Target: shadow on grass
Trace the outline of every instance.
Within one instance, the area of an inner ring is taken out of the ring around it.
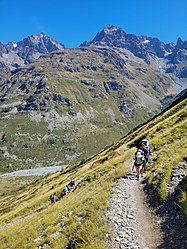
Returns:
[[[175,189],[175,191],[168,197],[167,201],[163,203],[163,202],[159,201],[158,196],[157,190],[150,189],[147,185],[144,186],[144,190],[146,193],[148,198],[148,202],[151,208],[153,208],[158,216],[162,218],[161,228],[163,235],[163,240],[162,244],[157,247],[157,249],[187,249],[187,219],[181,214],[180,210],[180,206],[177,202],[178,199],[181,193],[180,188],[180,183]]]

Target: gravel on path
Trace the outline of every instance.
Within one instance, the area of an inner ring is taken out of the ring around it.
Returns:
[[[113,193],[112,197],[109,201],[109,209],[107,213],[111,234],[107,236],[107,249],[121,249],[125,248],[130,249],[154,249],[158,247],[162,242],[162,235],[160,227],[160,218],[156,216],[153,212],[148,206],[146,201],[142,183],[143,179],[142,176],[138,182],[134,171],[123,178],[119,179],[119,185],[113,188]]]

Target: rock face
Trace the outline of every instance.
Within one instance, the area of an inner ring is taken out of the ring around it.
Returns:
[[[8,65],[9,65],[9,70],[31,63],[37,59],[42,55],[59,49],[62,50],[64,49],[64,46],[54,40],[48,36],[43,33],[39,33],[41,34],[36,34],[28,37],[23,40],[16,43],[12,42],[7,43],[9,44],[4,45],[0,42],[0,60]],[[1,67],[2,71],[6,72],[6,70]]]
[[[128,50],[132,52],[135,56],[145,59],[147,59],[148,54],[141,43],[141,38],[138,37],[138,36],[130,34],[126,34],[123,30],[112,25],[110,25],[97,34],[95,38],[90,42],[85,42],[79,46],[87,46],[91,45],[102,46],[114,47],[119,48],[123,48]]]
[[[187,41],[182,41],[181,38],[178,38],[177,44],[176,45],[173,51],[172,55],[169,56],[171,60],[174,64],[177,64],[185,60],[187,60]]]
[[[106,46],[111,47],[114,49],[120,48],[122,49],[126,49],[132,52],[135,56],[145,60],[148,64],[159,61],[157,59],[163,59],[163,70],[167,73],[175,73],[178,77],[182,78],[186,78],[187,70],[187,41],[183,41],[179,38],[176,45],[173,43],[165,44],[156,38],[152,38],[147,36],[137,36],[133,34],[126,34],[123,30],[112,25],[107,26],[107,27],[97,34],[95,38],[92,41],[83,43],[79,46]],[[175,65],[180,63],[180,68]]]
[[[187,41],[182,41],[179,37],[177,43],[172,52],[172,53],[167,56],[167,58],[169,61],[171,65],[169,69],[166,71],[174,73],[180,78],[187,78]]]

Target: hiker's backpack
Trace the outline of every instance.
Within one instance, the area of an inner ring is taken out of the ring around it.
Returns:
[[[68,190],[68,188],[66,187],[64,187],[63,192],[66,194]]]
[[[140,142],[143,143],[148,147],[149,147],[149,140],[145,139],[144,139]]]
[[[150,154],[151,155],[149,144],[149,140],[144,139],[140,142],[142,143],[146,146],[145,149],[145,156],[147,156],[147,158]]]
[[[55,203],[55,195],[53,193],[50,197],[51,203]]]
[[[70,183],[71,186],[74,186],[75,184],[75,182],[73,178]]]
[[[135,162],[133,162],[137,165],[141,165],[143,162],[144,157],[143,156],[143,152],[141,150],[137,150],[135,153],[134,160],[135,158]]]

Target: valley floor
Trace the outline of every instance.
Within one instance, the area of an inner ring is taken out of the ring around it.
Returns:
[[[48,174],[53,173],[60,171],[68,166],[69,165],[65,165],[63,166],[58,166],[44,167],[29,169],[19,170],[12,172],[8,173],[0,174],[0,178],[14,177],[27,176],[44,176]]]

